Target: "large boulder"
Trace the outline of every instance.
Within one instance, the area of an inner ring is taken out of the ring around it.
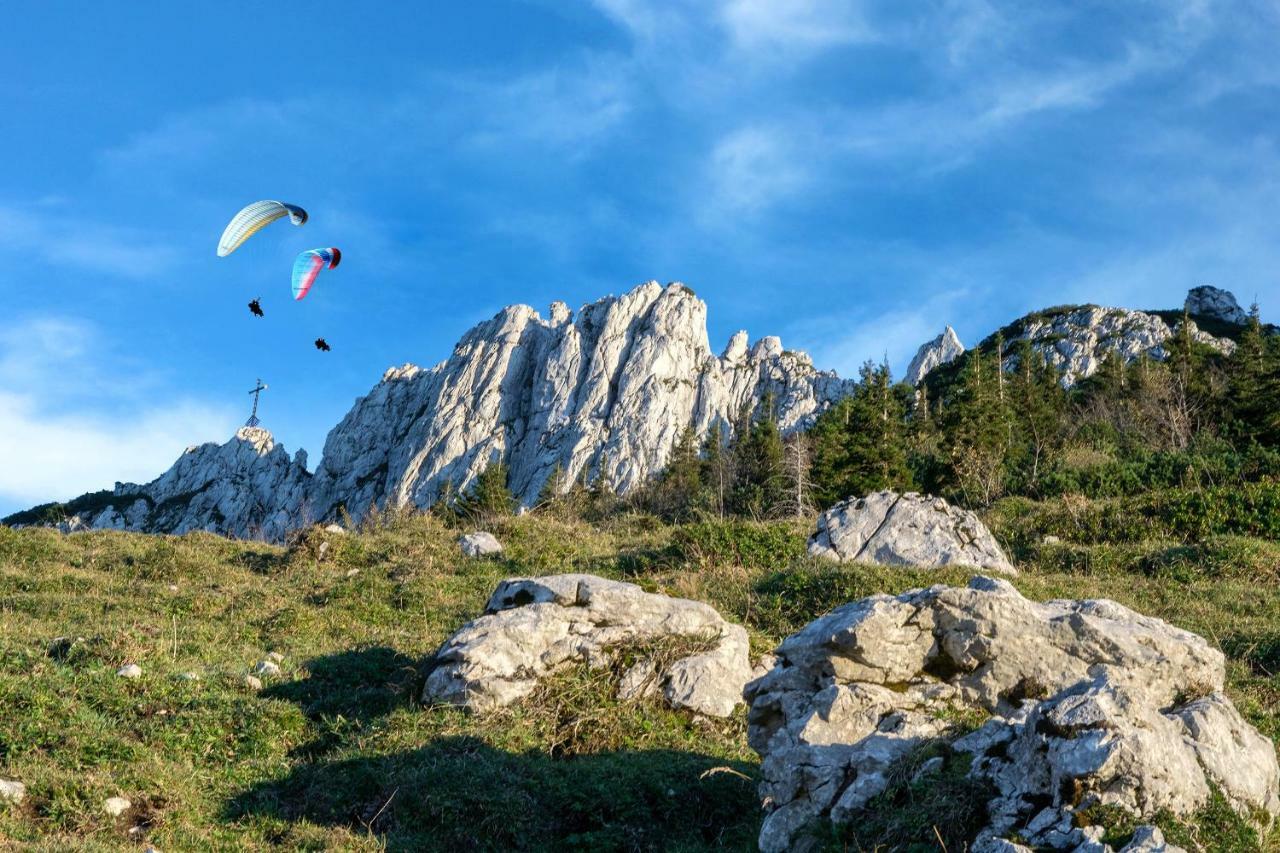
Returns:
[[[460,549],[465,556],[475,558],[502,555],[503,547],[493,534],[485,531],[476,531],[462,536],[459,540]]]
[[[881,491],[862,498],[850,498],[834,506],[819,517],[816,530],[809,540],[808,549],[811,555],[842,561],[931,568],[957,565],[1016,575],[1016,570],[986,526],[971,512],[951,506],[942,499],[911,493],[900,494],[890,491]]]
[[[742,689],[752,675],[746,629],[727,622],[708,604],[645,592],[635,585],[584,574],[564,574],[531,579],[521,578],[502,580],[489,600],[485,614],[460,628],[437,652],[423,694],[425,702],[451,704],[480,712],[507,705],[532,693],[540,680],[557,669],[577,662],[599,667],[611,664],[614,651],[667,639],[687,640],[699,650],[659,668],[644,656],[620,677],[620,694],[624,699],[658,691],[669,705],[709,716],[727,717],[742,700]]]
[[[1106,600],[1030,602],[1007,581],[977,577],[966,587],[937,586],[893,596],[878,595],[839,607],[783,641],[772,670],[747,686],[750,744],[763,757],[760,792],[769,810],[759,840],[763,851],[807,848],[807,828],[818,822],[846,823],[889,785],[896,764],[929,741],[948,740],[950,755],[971,757],[968,776],[989,786],[988,823],[973,839],[973,850],[1016,850],[1016,838],[1039,849],[1072,849],[1102,836],[1082,818],[1091,806],[1114,806],[1145,820],[1162,811],[1186,816],[1207,803],[1213,784],[1243,817],[1268,823],[1280,810],[1280,772],[1272,744],[1243,720],[1223,690],[1224,656],[1200,637]],[[985,723],[966,734],[956,727],[957,711],[989,715]]]
[[[1189,314],[1208,317],[1237,325],[1243,325],[1248,322],[1248,314],[1241,308],[1233,294],[1229,291],[1208,285],[1194,287],[1189,291],[1183,307]]]

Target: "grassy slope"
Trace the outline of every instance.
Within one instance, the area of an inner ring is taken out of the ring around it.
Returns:
[[[0,531],[0,777],[24,780],[29,794],[22,807],[0,807],[0,840],[64,847],[128,848],[143,835],[163,850],[259,847],[366,849],[658,849],[753,848],[760,814],[752,780],[759,764],[744,743],[744,715],[711,726],[653,705],[618,705],[595,673],[569,671],[519,707],[486,718],[418,705],[423,661],[454,628],[478,613],[497,579],[514,574],[588,571],[707,601],[750,628],[758,652],[836,604],[867,594],[968,579],[966,571],[925,572],[817,565],[803,557],[803,525],[669,527],[632,516],[599,527],[535,516],[506,520],[494,529],[509,549],[501,562],[461,559],[451,530],[426,516],[393,520],[355,537],[317,533],[291,551],[197,534],[176,538],[100,532],[63,536],[44,530]],[[991,518],[1028,567],[1016,585],[1031,598],[1106,596],[1220,642],[1231,658],[1229,691],[1250,721],[1275,740],[1280,734],[1280,645],[1280,547],[1260,540],[1214,539],[1189,550],[1177,543],[1037,547],[1034,528],[1060,511],[1049,505],[1037,513],[996,511]],[[284,654],[284,674],[257,693],[243,686],[243,675],[270,650]],[[128,796],[134,808],[115,820],[100,807],[112,795]],[[143,678],[128,682],[113,673],[126,661],[142,665]],[[79,636],[61,660],[48,654],[50,640]],[[1204,841],[1216,830],[1207,825],[1186,829]],[[328,559],[316,560],[323,540],[330,541]],[[180,680],[187,670],[202,674],[198,682]]]

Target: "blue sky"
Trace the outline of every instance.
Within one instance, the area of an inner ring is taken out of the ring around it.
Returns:
[[[1270,309],[1280,295],[1280,65],[1274,62],[1280,15],[1274,2],[872,2],[868,0],[604,0],[346,4],[45,2],[10,8],[0,47],[0,511],[158,475],[187,444],[226,439],[245,417],[255,377],[270,383],[261,415],[278,440],[318,461],[325,433],[391,364],[436,364],[465,330],[510,302],[580,304],[649,279],[686,281],[709,303],[711,344],[718,350],[736,328],[774,335],[844,374],[886,353],[899,372],[917,346],[950,322],[968,344],[1029,309],[1078,300],[1147,308],[1179,306],[1188,286],[1212,282]],[[263,197],[297,202],[313,214],[303,230],[277,223],[226,260],[213,255],[222,226],[240,206]],[[334,244],[345,257],[302,304],[289,300],[289,264],[298,250]],[[244,303],[261,295],[268,317],[251,319]],[[334,346],[325,356],[310,347],[318,334]]]

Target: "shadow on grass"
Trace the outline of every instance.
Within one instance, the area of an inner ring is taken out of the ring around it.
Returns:
[[[224,816],[233,820],[254,817],[350,828],[377,835],[389,850],[640,850],[754,849],[761,815],[754,782],[731,772],[706,772],[726,765],[723,759],[673,750],[622,751],[555,759],[539,751],[510,754],[473,737],[447,737],[416,750],[389,755],[345,759],[302,766],[284,778],[252,787],[228,802]],[[736,762],[731,770],[750,775],[754,767]]]
[[[286,700],[297,704],[306,716],[317,723],[322,733],[315,739],[295,748],[290,755],[296,758],[313,759],[323,756],[337,746],[351,727],[360,727],[414,701],[423,684],[419,662],[391,648],[379,646],[352,650],[310,659],[304,665],[310,675],[304,679],[276,684],[261,692],[263,697]]]
[[[1221,638],[1222,651],[1229,657],[1240,660],[1247,664],[1254,675],[1263,678],[1271,678],[1280,673],[1280,633],[1256,634],[1244,634],[1236,632]]]
[[[233,557],[232,562],[254,573],[269,576],[283,568],[288,562],[288,554],[266,551],[245,550]]]

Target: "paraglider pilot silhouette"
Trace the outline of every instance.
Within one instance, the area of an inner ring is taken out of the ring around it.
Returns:
[[[319,350],[327,353],[331,348],[324,338],[317,338],[314,343],[315,347]]]
[[[263,317],[264,313],[260,305],[260,298],[255,298],[248,303],[248,308],[254,316]]]

